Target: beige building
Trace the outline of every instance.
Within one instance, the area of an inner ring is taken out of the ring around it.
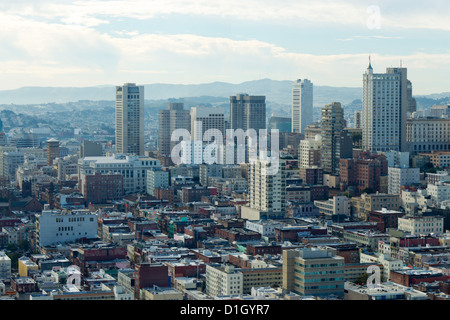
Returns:
[[[450,118],[436,118],[428,117],[426,118],[407,118],[406,125],[407,141],[409,146],[409,150],[411,153],[426,152],[442,150],[450,150]]]
[[[156,286],[152,288],[149,288],[141,289],[140,296],[141,300],[183,300],[183,296],[182,292],[172,288],[161,288]]]
[[[390,210],[398,211],[401,204],[401,200],[399,195],[394,195],[383,193],[376,193],[372,194],[362,194],[361,197],[354,197],[350,199],[352,215],[367,221],[367,216],[369,212],[379,210],[383,208]]]
[[[243,273],[238,269],[230,265],[210,264],[206,266],[206,294],[212,297],[220,296],[235,295],[243,295]]]
[[[281,287],[282,283],[282,268],[271,265],[267,265],[266,263],[261,261],[263,263],[258,267],[254,267],[254,263],[252,261],[252,268],[248,269],[242,269],[240,270],[243,275],[243,294],[250,294],[253,287]]]
[[[444,217],[426,213],[422,214],[424,215],[418,216],[408,215],[398,219],[398,229],[404,231],[409,232],[413,235],[427,235],[431,233],[435,233],[439,234],[444,232]]]

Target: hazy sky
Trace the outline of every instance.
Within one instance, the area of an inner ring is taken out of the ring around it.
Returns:
[[[384,72],[386,67],[402,65],[406,67],[416,95],[450,91],[450,6],[447,0],[424,1],[390,0],[377,1],[353,0],[331,1],[315,0],[131,0],[127,1],[91,0],[18,0],[12,1],[0,0],[0,90],[13,89],[25,86],[92,86],[108,84],[120,85],[125,82],[135,82],[139,84],[162,83],[204,83],[218,81],[235,83],[266,78],[281,80],[310,79],[317,85],[360,87],[370,54],[375,72]]]

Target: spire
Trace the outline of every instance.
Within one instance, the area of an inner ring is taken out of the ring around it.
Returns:
[[[371,57],[369,54],[369,64],[368,69],[372,69],[371,70],[373,69],[371,65]]]

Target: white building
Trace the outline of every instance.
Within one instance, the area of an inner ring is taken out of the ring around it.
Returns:
[[[403,262],[400,260],[392,258],[390,256],[383,254],[373,254],[361,252],[360,255],[360,263],[362,264],[366,263],[381,264],[383,265],[383,270],[381,276],[382,277],[381,281],[390,281],[390,272],[393,270],[399,270],[403,268]]]
[[[374,153],[378,151],[407,151],[406,136],[406,121],[409,102],[407,88],[408,84],[406,68],[387,68],[386,73],[374,74],[371,64],[369,66],[363,77],[362,139],[363,149]]]
[[[401,205],[405,210],[406,214],[414,211],[414,208],[425,209],[433,204],[431,197],[428,196],[426,190],[420,190],[415,191],[407,190],[402,190],[401,195]]]
[[[11,260],[6,254],[4,251],[0,251],[0,282],[1,280],[5,280],[9,281],[11,277]]]
[[[389,166],[388,171],[388,194],[401,194],[401,186],[409,186],[420,182],[420,168],[402,168],[398,167],[394,168]]]
[[[320,213],[326,215],[330,216],[340,214],[348,216],[350,216],[350,203],[349,199],[345,196],[334,196],[333,198],[328,200],[322,201],[314,201],[314,205],[318,208]]]
[[[388,163],[388,167],[394,167],[409,168],[409,159],[410,153],[408,152],[390,151],[386,151],[388,152],[378,152],[378,154],[384,154]]]
[[[450,200],[450,183],[444,182],[440,182],[436,184],[428,184],[427,187],[427,194],[431,197],[432,203],[435,206],[439,206],[442,202]]]
[[[309,125],[313,123],[313,84],[310,80],[306,79],[298,79],[293,83],[292,88],[292,131],[296,133],[304,133],[305,128]]]
[[[98,172],[103,174],[114,173],[119,173],[123,175],[123,180],[124,194],[146,193],[147,192],[146,188],[147,178],[146,174],[148,169],[157,168],[161,167],[159,160],[144,156],[140,156],[119,154],[115,154],[111,156],[93,157],[86,157],[78,160],[79,170],[79,175],[91,175]]]
[[[116,86],[115,93],[115,111],[116,115],[115,122],[115,136],[116,152],[126,154],[144,155],[144,86],[137,86],[133,83],[127,83],[122,86]]]
[[[277,223],[271,222],[264,220],[255,221],[247,220],[246,223],[245,228],[255,232],[257,232],[262,235],[260,236],[271,238],[275,236],[275,228],[281,226]]]
[[[60,243],[73,242],[82,238],[92,239],[97,238],[97,215],[87,210],[75,210],[69,213],[62,212],[58,210],[49,210],[45,208],[40,215],[36,215],[36,221],[37,241],[41,247]]]
[[[322,145],[322,139],[320,135],[316,135],[315,139],[309,139],[301,140],[299,146],[299,168],[308,168],[319,164],[319,155]]]
[[[398,229],[404,231],[411,233],[413,235],[427,235],[431,233],[439,234],[444,232],[444,217],[425,213],[421,216],[405,216],[398,219]]]
[[[249,165],[249,207],[241,207],[241,217],[251,220],[260,220],[260,213],[282,217],[286,212],[286,164],[284,160],[279,159],[278,169],[276,173],[270,171],[275,168],[272,166],[276,165],[267,160],[258,160],[260,159],[252,161]]]
[[[169,173],[168,171],[164,171],[158,168],[156,168],[151,170],[147,170],[147,193],[150,195],[155,196],[155,188],[164,188],[169,186]]]
[[[237,269],[232,266],[228,265],[215,265],[208,264],[206,267],[206,294],[212,297],[220,296],[233,295],[239,295],[243,294],[243,274]]]

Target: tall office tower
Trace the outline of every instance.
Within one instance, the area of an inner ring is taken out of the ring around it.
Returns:
[[[60,149],[60,145],[59,141],[53,138],[47,141],[47,164],[48,166],[52,166],[53,165],[53,161],[61,155],[59,153]]]
[[[416,111],[417,109],[417,103],[415,99],[413,98],[412,93],[412,85],[411,81],[408,80],[407,83],[407,90],[408,108],[408,113],[412,113]]]
[[[293,132],[298,133],[304,133],[305,128],[309,125],[313,123],[313,83],[307,79],[303,80],[299,79],[293,83],[292,92],[292,128]]]
[[[116,142],[116,152],[126,154],[144,155],[144,86],[137,86],[133,83],[126,83],[122,86],[116,86],[116,120],[115,128],[116,130],[115,136]]]
[[[363,77],[363,83],[362,138],[363,150],[375,153],[378,151],[407,151],[406,136],[406,120],[408,107],[407,72],[407,68],[387,68],[386,73],[380,74],[375,74],[370,63],[369,66]]]
[[[210,129],[218,129],[222,134],[224,138],[225,134],[225,127],[224,110],[219,107],[204,107],[199,106],[195,107],[192,107],[190,111],[191,121],[191,140],[202,140],[205,132]]]
[[[344,112],[341,104],[337,102],[334,102],[322,108],[321,113],[322,144],[321,149],[321,165],[325,173],[334,174],[339,174],[339,165],[341,150],[341,135],[344,128]]]
[[[361,116],[362,118],[362,112],[360,111],[355,111],[354,114],[354,128],[359,129],[363,128],[362,127],[362,121]]]
[[[176,141],[171,142],[171,136],[173,132],[177,129],[185,129],[190,132],[191,128],[190,111],[184,109],[184,103],[168,103],[168,108],[165,110],[159,110],[159,130],[158,147],[159,155],[165,157],[170,156],[173,148],[178,142]]]
[[[265,96],[250,96],[247,94],[238,94],[235,96],[230,96],[230,128],[234,130],[241,129],[245,131],[249,129],[255,129],[257,134],[260,129],[266,129],[266,109]]]

